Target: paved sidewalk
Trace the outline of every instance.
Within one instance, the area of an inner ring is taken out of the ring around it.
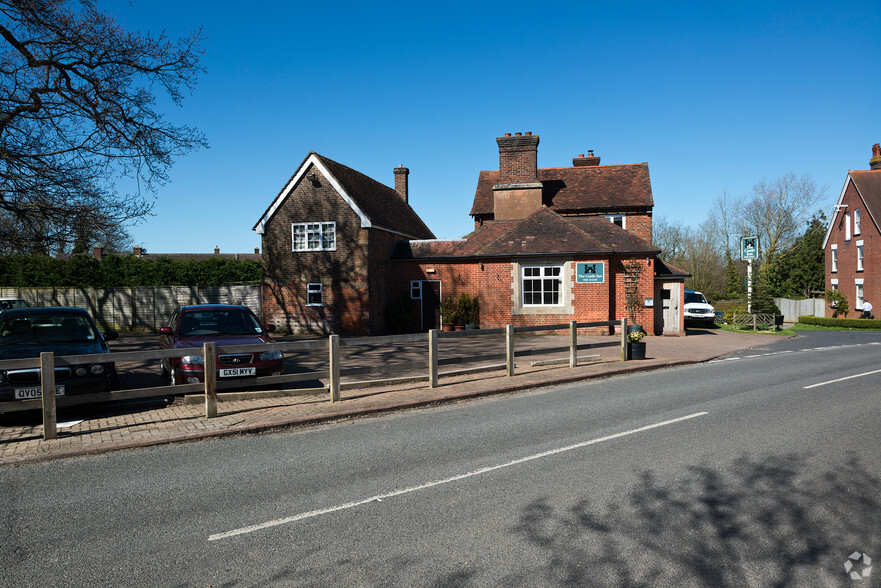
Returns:
[[[702,362],[745,349],[772,343],[776,337],[761,334],[731,333],[720,330],[696,331],[686,337],[648,337],[646,360],[620,362],[620,347],[606,346],[580,351],[579,355],[600,354],[600,360],[570,368],[568,364],[549,366],[531,366],[532,362],[548,358],[541,356],[517,357],[516,376],[507,377],[503,369],[444,376],[442,367],[438,388],[431,389],[425,379],[375,386],[345,380],[340,402],[330,403],[327,391],[313,389],[290,396],[272,396],[245,400],[227,399],[222,393],[217,418],[209,419],[204,416],[204,403],[198,398],[179,398],[169,406],[160,406],[156,403],[124,404],[95,407],[64,423],[65,414],[59,414],[58,439],[42,441],[42,425],[37,414],[26,417],[6,415],[0,426],[0,465],[5,465],[231,435],[250,434],[293,426],[312,424],[540,387]],[[566,346],[565,336],[516,337],[515,349]],[[615,338],[598,337],[579,337],[579,344],[609,344]],[[558,353],[555,358],[569,357]],[[348,367],[343,355],[343,368]]]

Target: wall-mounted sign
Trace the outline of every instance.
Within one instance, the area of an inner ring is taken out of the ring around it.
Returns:
[[[604,283],[604,262],[587,263],[583,262],[576,263],[576,283]]]
[[[758,237],[741,237],[741,260],[755,260],[759,259],[759,241]]]

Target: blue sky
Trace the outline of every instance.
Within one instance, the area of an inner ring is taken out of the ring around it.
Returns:
[[[128,28],[178,36],[200,26],[207,37],[202,65],[208,70],[182,107],[164,107],[168,119],[200,128],[212,147],[178,159],[156,201],[153,217],[130,229],[136,243],[151,252],[250,252],[261,243],[251,228],[311,149],[392,186],[394,166],[410,168],[410,203],[439,238],[459,238],[474,228],[469,212],[480,169],[498,169],[497,137],[509,131],[539,134],[538,167],[569,166],[572,158],[593,148],[604,164],[649,162],[656,215],[697,226],[720,194],[745,195],[760,179],[807,173],[828,190],[824,208],[831,209],[849,169],[867,169],[872,144],[881,141],[881,0],[833,2],[561,2],[329,3],[136,0],[133,5],[101,4]]]

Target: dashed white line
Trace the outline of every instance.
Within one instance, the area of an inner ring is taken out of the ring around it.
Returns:
[[[284,518],[277,519],[208,536],[208,541],[214,541],[254,532],[264,529],[294,522],[301,520],[357,507],[373,502],[380,502],[385,499],[434,487],[550,456],[658,428],[706,415],[709,412],[701,412],[657,423],[591,440],[547,451],[521,458],[501,464],[487,467],[439,480],[383,494],[322,509],[315,510]]]
[[[809,389],[821,386],[835,383],[861,377],[878,373],[881,373],[881,370],[876,370],[853,375],[829,381],[818,383],[812,385],[804,386],[803,389]]]

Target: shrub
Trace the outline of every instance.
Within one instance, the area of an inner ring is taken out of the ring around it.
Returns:
[[[798,316],[798,323],[817,325],[821,326],[851,328],[881,329],[881,319],[838,318],[833,318],[806,316]]]

